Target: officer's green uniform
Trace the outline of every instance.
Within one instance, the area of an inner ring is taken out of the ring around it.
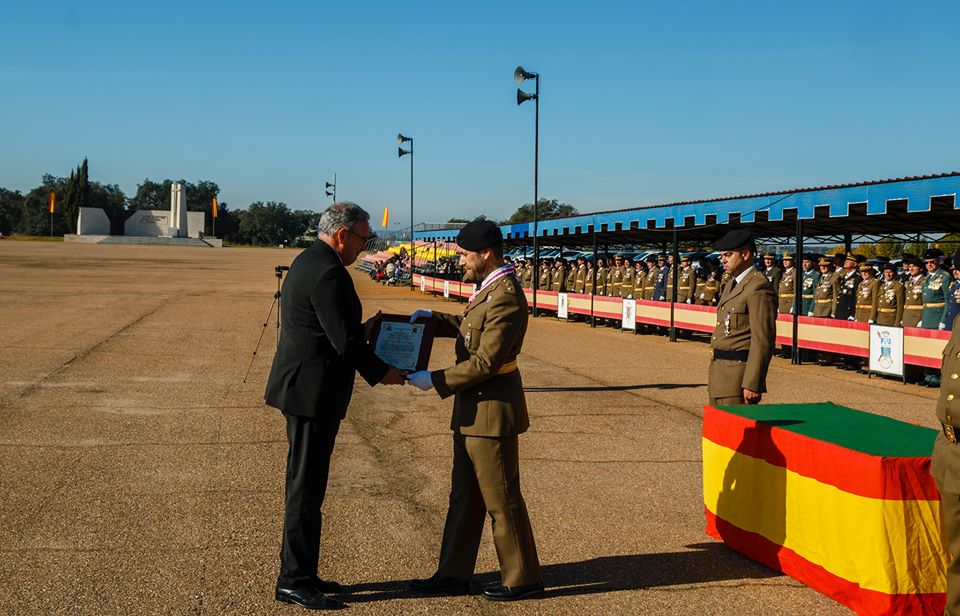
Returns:
[[[815,291],[820,281],[820,274],[815,267],[808,271],[804,271],[802,279],[802,305],[801,314],[805,316],[810,316],[813,311],[815,303]]]
[[[768,253],[764,255],[764,259],[770,259],[774,260],[774,264],[764,270],[764,275],[768,280],[775,291],[779,289],[783,272],[775,263],[775,255]]]
[[[570,265],[566,270],[566,276],[564,288],[565,292],[569,293],[573,293],[575,289],[576,281],[576,273],[577,273],[575,265]]]
[[[692,303],[696,296],[697,284],[697,279],[696,272],[693,267],[689,265],[690,258],[681,258],[681,267],[677,289],[677,303]],[[668,278],[668,291],[672,289],[672,279]],[[687,262],[687,265],[682,265]]]
[[[543,265],[539,273],[538,284],[538,289],[550,291],[551,282],[552,278],[550,268]]]
[[[551,290],[555,292],[566,292],[566,268],[561,264],[556,266],[555,265],[552,277]]]
[[[585,263],[580,263],[577,267],[574,281],[573,292],[579,294],[583,294],[585,289],[587,267]]]
[[[522,269],[522,284],[523,288],[532,288],[534,269],[530,263],[526,263]]]
[[[903,327],[919,327],[922,318],[923,302],[923,289],[925,276],[922,272],[915,276],[911,276],[904,285],[905,297],[905,302],[902,319]]]
[[[584,280],[583,293],[590,295],[593,294],[594,286],[594,269],[591,261],[586,267],[584,275]]]
[[[607,296],[616,297],[620,297],[620,289],[623,277],[623,266],[615,264],[609,268],[608,273],[606,291]]]
[[[920,327],[927,329],[938,329],[945,325],[945,321],[948,309],[946,302],[949,287],[952,281],[950,275],[941,268],[927,274],[923,283],[921,293],[923,306]]]
[[[525,503],[520,490],[518,436],[529,428],[529,420],[517,361],[527,327],[527,303],[514,277],[507,275],[480,291],[460,315],[433,313],[437,336],[455,337],[456,365],[445,370],[432,371],[430,379],[442,399],[455,394],[451,424],[454,446],[451,495],[443,535],[438,572],[459,579],[469,579],[473,573],[487,515],[492,518],[493,538],[500,566],[503,586],[514,587],[543,582],[535,543]]]
[[[649,301],[654,299],[654,292],[657,278],[660,272],[660,268],[656,265],[652,265],[646,275],[644,280],[643,291],[643,299]]]
[[[857,293],[855,316],[856,322],[875,322],[877,321],[881,283],[875,276],[862,280],[858,288]],[[859,272],[870,271],[875,271],[868,265],[864,264],[859,267]]]
[[[878,294],[876,323],[880,325],[895,326],[899,326],[903,318],[904,296],[904,285],[897,279],[895,278],[889,281],[885,280],[881,283],[880,289]]]
[[[697,298],[695,303],[698,305],[710,306],[715,304],[720,283],[716,270],[711,270],[703,281],[697,287]]]
[[[836,284],[836,280],[835,273],[829,271],[825,273],[821,273],[820,279],[815,291],[815,301],[812,312],[814,317],[829,318],[833,316],[838,293],[838,288]],[[819,265],[832,265],[832,261],[824,258],[819,261]]]
[[[633,297],[634,287],[634,277],[635,269],[630,265],[625,265],[622,269],[620,288],[620,297],[624,299]]]
[[[796,268],[791,266],[785,269],[780,278],[778,287],[774,287],[778,289],[778,313],[783,314],[793,314],[795,291],[795,282]]]

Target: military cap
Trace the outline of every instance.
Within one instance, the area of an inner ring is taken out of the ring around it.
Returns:
[[[842,254],[845,260],[851,260],[855,262],[858,262],[857,255],[851,252],[847,252],[847,253],[838,253],[838,257],[841,254]]]
[[[578,259],[576,260],[581,260],[586,259],[586,256],[583,254],[581,254],[576,257]]]
[[[923,267],[923,261],[919,258],[914,256],[910,256],[912,257],[902,259],[905,265],[914,265],[919,267]]]
[[[924,251],[923,255],[923,259],[927,260],[928,259],[938,259],[943,257],[944,253],[940,249],[936,248],[931,248]]]
[[[917,256],[911,253],[903,253],[902,255],[902,259],[904,260],[914,258]]]
[[[874,274],[876,274],[876,270],[870,265],[866,263],[861,263],[858,268],[860,272],[870,272]]]
[[[646,262],[650,263],[654,263],[657,261],[658,257],[657,255],[649,254],[645,259]]]
[[[890,258],[885,256],[877,256],[876,258],[875,256],[875,261],[879,263],[886,263],[890,261]]]
[[[833,265],[833,260],[829,258],[824,256],[819,259],[818,264],[820,266],[829,266]]]
[[[782,260],[791,260],[791,262],[794,258],[792,254],[790,253],[784,253],[781,257]]]
[[[660,253],[662,254],[658,254],[656,258],[657,258],[658,262],[660,260],[666,260],[666,254]]]
[[[618,253],[614,255],[614,259],[623,259],[623,254],[619,253]]]
[[[768,252],[763,254],[763,259],[771,259],[775,260],[776,259],[776,255],[770,252]]]
[[[805,260],[814,261],[818,261],[820,256],[814,253],[804,253],[802,258]]]
[[[891,262],[887,261],[888,262],[884,262],[881,269],[885,271],[888,270],[895,272],[897,271],[897,267],[893,264]]]
[[[867,260],[865,256],[860,254],[854,254],[854,258],[857,263],[863,263]]]
[[[683,255],[681,256],[680,257],[680,262],[689,262],[692,260],[691,259],[690,255]]]
[[[501,231],[497,225],[491,221],[478,219],[466,224],[457,235],[456,242],[463,249],[476,252],[498,244],[503,244],[503,236]]]
[[[727,233],[715,243],[715,249],[719,251],[727,251],[746,248],[753,249],[755,245],[749,230],[742,228],[731,230]]]

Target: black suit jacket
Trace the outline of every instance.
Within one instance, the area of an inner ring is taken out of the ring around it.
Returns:
[[[350,401],[357,370],[370,385],[378,383],[387,372],[388,366],[376,356],[365,340],[362,322],[362,308],[351,278],[336,252],[324,242],[317,241],[294,260],[282,286],[281,304],[282,308],[280,340],[264,395],[266,403],[288,414],[315,418],[344,419]]]

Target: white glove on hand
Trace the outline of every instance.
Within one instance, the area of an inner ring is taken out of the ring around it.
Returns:
[[[868,324],[874,324],[874,320],[870,319],[868,320]]]
[[[410,323],[414,323],[421,318],[432,318],[432,310],[426,309],[420,309],[413,312],[410,318]]]
[[[812,311],[807,314],[808,317],[813,317],[814,315],[814,313]]]
[[[687,304],[691,304],[692,303],[690,299],[687,299],[686,302]]]
[[[431,372],[427,370],[420,370],[407,375],[407,382],[421,390],[428,391],[434,388],[431,377]]]
[[[938,329],[942,331],[943,330],[945,330],[945,323],[940,323]]]
[[[851,316],[846,320],[850,321],[854,321],[856,320],[855,317]]]

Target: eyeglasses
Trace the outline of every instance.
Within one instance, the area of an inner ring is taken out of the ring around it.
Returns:
[[[352,229],[346,228],[346,231],[351,234],[362,240],[362,241],[365,245],[369,239],[369,235],[365,236],[359,234],[353,231]]]
[[[928,264],[932,263],[936,264],[940,262],[939,261],[935,259],[930,259],[923,261]]]

